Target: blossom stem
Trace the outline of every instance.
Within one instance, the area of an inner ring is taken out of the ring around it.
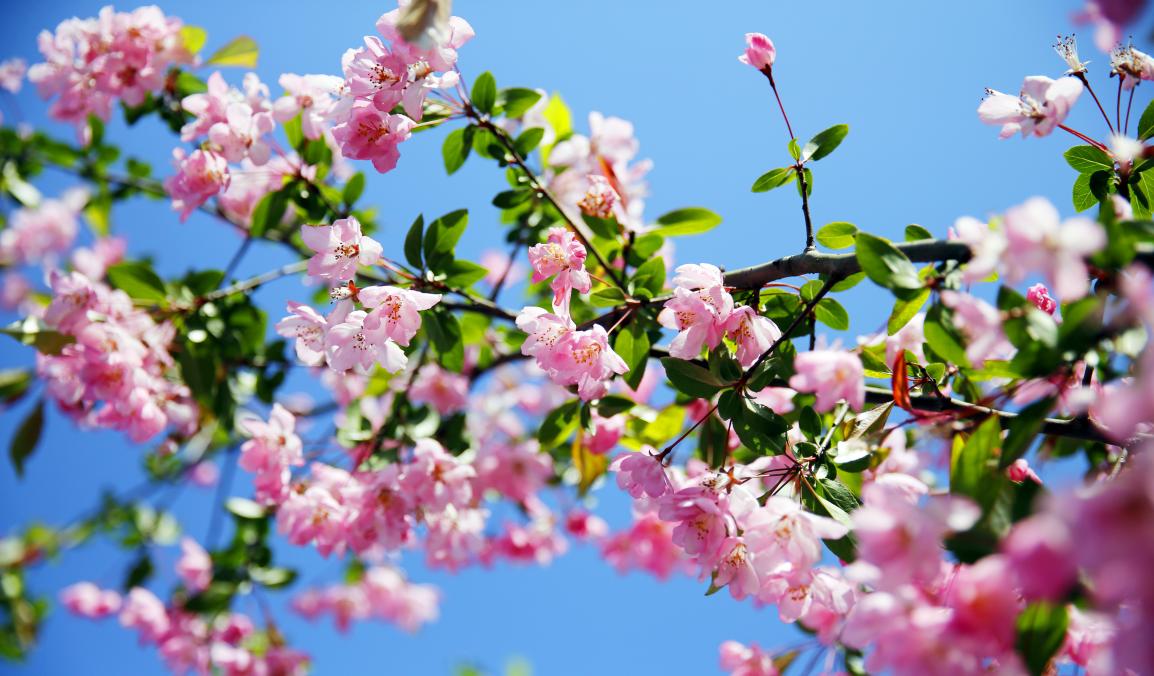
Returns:
[[[1137,88],[1132,88],[1129,95],[1122,134],[1128,134],[1129,121],[1134,97]]]
[[[816,249],[812,219],[810,212],[808,198],[810,190],[803,165],[799,162],[796,166],[796,171],[799,183],[802,205],[802,210],[805,222],[806,232],[806,240],[805,251],[811,251]]]
[[[769,66],[761,71],[766,76],[773,91],[784,121],[787,127],[787,131],[791,141],[797,139],[794,134],[787,114],[784,107],[772,73],[772,66]]]
[[[1121,99],[1123,88],[1124,77],[1119,77],[1116,101],[1116,128],[1120,130],[1122,128],[1121,119]]]
[[[505,131],[486,118],[482,118],[472,106],[466,106],[466,115],[480,127],[492,133],[499,141],[511,159],[511,163],[518,167],[529,179],[534,190],[553,206],[565,223],[613,280],[616,286],[624,291],[625,287],[624,280],[619,277],[615,268],[611,267],[606,259],[592,244],[590,238],[582,226],[573,220],[532,169],[528,165],[517,149],[513,141]]]
[[[236,283],[230,286],[211,292],[200,297],[201,302],[217,300],[234,294],[247,292],[274,280],[303,272],[307,266],[307,261],[297,261],[254,277]]]
[[[683,433],[660,453],[655,457],[660,461],[664,460],[674,449],[677,446],[703,423],[712,415],[716,412],[719,406],[719,402],[713,405],[707,413],[706,413],[687,430]]]
[[[506,265],[500,276],[490,292],[489,299],[492,302],[496,302],[500,293],[504,286],[523,245],[523,243],[519,237],[511,249],[509,255]]]
[[[1084,72],[1079,72],[1074,75],[1079,78],[1091,95],[1102,115],[1112,134],[1115,132],[1114,126],[1111,122],[1109,117],[1092,87]]]
[[[1063,124],[1059,124],[1058,127],[1063,130],[1092,145],[1104,151],[1107,150],[1106,146],[1100,142],[1090,138],[1084,134],[1073,129]]]
[[[607,334],[611,334],[625,322],[632,314],[635,308],[635,306],[629,308],[615,324],[609,329],[608,328]]]
[[[235,274],[237,268],[246,254],[252,242],[252,235],[246,235],[243,240],[240,246],[229,261],[226,267],[223,275],[221,279],[221,286]]]

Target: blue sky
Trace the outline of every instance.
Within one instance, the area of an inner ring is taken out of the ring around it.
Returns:
[[[803,139],[835,123],[848,123],[852,131],[837,153],[816,166],[812,208],[817,225],[843,219],[878,234],[899,238],[905,225],[916,222],[941,235],[957,216],[992,214],[1036,194],[1047,196],[1067,215],[1073,173],[1059,158],[1071,138],[997,141],[996,130],[978,124],[975,112],[985,86],[1015,92],[1026,74],[1060,75],[1065,67],[1050,48],[1056,34],[1069,31],[1074,2],[852,3],[684,2],[458,0],[456,10],[474,25],[478,37],[461,51],[460,67],[467,79],[491,69],[500,84],[559,90],[571,107],[579,130],[589,110],[632,119],[645,157],[652,158],[650,218],[680,206],[706,205],[726,219],[718,230],[680,243],[678,262],[707,261],[734,268],[800,251],[804,238],[795,190],[753,195],[748,188],[760,173],[786,163],[786,134],[764,78],[736,61],[745,31],[767,32],[778,46],[777,78],[795,130]],[[358,626],[343,640],[326,624],[311,625],[283,614],[285,635],[314,656],[316,673],[449,674],[455,664],[472,661],[497,670],[512,656],[525,656],[538,674],[716,673],[718,643],[729,638],[771,646],[796,642],[798,633],[781,626],[774,611],[735,603],[724,594],[704,598],[705,584],[685,578],[662,584],[640,574],[619,576],[589,550],[578,546],[547,569],[499,566],[452,576],[427,571],[412,556],[405,559],[410,578],[443,587],[442,619],[413,637],[378,623]],[[259,75],[274,86],[280,72],[338,73],[341,52],[360,42],[389,3],[237,2],[162,2],[164,10],[209,30],[209,51],[243,31],[261,44]],[[0,534],[33,520],[62,524],[92,504],[104,488],[123,489],[138,483],[141,451],[117,433],[79,432],[53,411],[47,432],[22,481],[0,462]],[[462,245],[470,252],[500,244],[501,231],[489,197],[505,184],[501,173],[474,158],[453,178],[443,175],[439,131],[404,144],[399,170],[370,180],[365,200],[380,206],[385,251],[399,249],[404,229],[419,211],[431,216],[468,206],[472,217]],[[158,657],[112,621],[90,623],[55,613],[46,624],[40,646],[22,667],[0,662],[0,674],[163,673]],[[121,206],[115,214],[115,230],[129,238],[133,255],[152,254],[164,274],[179,274],[191,266],[220,266],[238,243],[234,234],[198,214],[182,225],[161,201]],[[35,35],[71,15],[95,15],[101,2],[39,2],[0,10],[0,59],[16,55],[35,62]],[[116,587],[126,555],[99,542],[35,570],[29,582],[37,591],[52,591],[81,578]],[[169,150],[177,141],[151,123],[131,131],[114,122],[108,137],[166,174]],[[207,529],[212,492],[189,487],[175,497],[174,509],[188,532],[202,539]],[[857,289],[843,297],[858,334],[883,326],[889,308],[876,293]],[[282,545],[277,555],[304,566],[303,582],[322,582],[338,577],[341,564]],[[285,300],[305,296],[295,279],[260,290],[257,297],[275,319]],[[239,270],[242,277],[285,263],[282,251],[256,246]],[[627,520],[627,501],[610,485],[596,493],[609,519],[618,526]],[[1088,99],[1080,102],[1070,125],[1098,136],[1101,122]],[[0,415],[0,442],[5,446],[32,399]],[[18,97],[26,121],[44,125],[44,105],[28,90]],[[0,368],[30,363],[31,353],[9,342],[0,347]],[[1104,82],[1107,57],[1094,51],[1086,29],[1083,50],[1097,82]],[[71,184],[54,176],[42,184],[50,194]],[[159,568],[169,569],[176,551],[158,553]],[[247,480],[238,476],[233,493],[247,494]],[[308,380],[295,378],[290,389],[309,390]],[[225,77],[238,84],[242,72],[229,70]],[[48,124],[61,137],[71,130]]]

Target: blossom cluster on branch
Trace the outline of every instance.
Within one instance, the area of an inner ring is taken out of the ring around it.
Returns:
[[[15,433],[9,453],[18,475],[34,470],[48,401],[81,426],[120,430],[143,451],[147,483],[57,527],[31,525],[0,540],[0,654],[17,659],[32,649],[47,606],[23,580],[36,564],[101,536],[123,545],[131,558],[119,591],[107,580],[79,581],[58,593],[63,608],[92,620],[116,616],[178,673],[298,674],[310,661],[279,629],[270,597],[297,584],[298,570],[280,562],[285,547],[307,547],[343,565],[343,577],[296,590],[286,607],[310,620],[329,616],[340,630],[375,619],[415,632],[440,614],[441,590],[409,578],[399,564],[414,551],[433,569],[549,564],[575,544],[592,548],[616,571],[697,577],[705,593],[768,607],[815,638],[803,646],[774,649],[729,640],[720,647],[721,669],[746,676],[790,673],[800,652],[812,651],[826,673],[1051,673],[1069,663],[1091,674],[1154,673],[1148,628],[1154,620],[1154,587],[1142,581],[1154,558],[1154,354],[1147,341],[1154,322],[1154,103],[1130,120],[1141,83],[1154,79],[1154,59],[1117,37],[1134,15],[1110,3],[1092,3],[1080,19],[1095,22],[1119,90],[1111,116],[1071,35],[1056,44],[1066,74],[1026,77],[1018,96],[989,90],[976,115],[1006,138],[1069,134],[1073,212],[1035,196],[988,218],[963,217],[938,233],[911,224],[896,242],[840,220],[817,227],[809,210],[822,165],[848,138],[848,125],[834,125],[802,141],[783,101],[778,50],[768,36],[751,32],[738,59],[767,84],[786,131],[784,162],[754,180],[753,193],[795,185],[801,209],[796,249],[742,271],[699,260],[674,266],[675,239],[712,231],[723,219],[702,206],[647,216],[648,170],[630,122],[593,111],[582,134],[561,95],[530,87],[499,87],[492,72],[465,81],[456,64],[474,30],[445,3],[402,0],[360,45],[332,58],[332,74],[280,74],[275,90],[251,72],[229,79],[225,67],[256,68],[257,44],[241,37],[202,57],[208,35],[153,7],[66,21],[38,38],[43,63],[0,63],[0,88],[17,93],[27,74],[55,119],[76,128],[75,144],[23,127],[0,127],[0,194],[14,205],[0,230],[1,304],[20,318],[2,331],[35,351],[35,365],[0,373],[0,401],[7,406],[42,393]],[[413,220],[403,237],[385,238],[366,196],[369,177],[398,169],[400,143],[443,125],[444,169],[452,175],[472,156],[500,167],[509,185],[492,198],[496,219],[461,210]],[[186,228],[219,224],[239,237],[234,256],[167,279],[114,231],[117,204],[143,196],[167,199]],[[117,105],[129,125],[153,115],[174,134],[173,167],[158,178],[143,158],[125,157],[104,133]],[[217,463],[236,462],[240,482],[223,484],[209,534],[200,542],[187,536],[157,494],[217,481]],[[869,283],[893,308],[880,331],[855,336],[839,293]],[[478,218],[502,233],[508,254],[487,252],[475,263],[457,243]],[[269,315],[252,290],[300,274],[310,289]],[[632,521],[614,532],[594,509],[597,490],[630,496]],[[255,245],[288,256],[282,268],[236,280],[237,265]],[[293,369],[304,369],[332,401],[306,404],[284,385]],[[1078,458],[1088,467],[1081,485],[1051,491],[1048,467]],[[1102,114],[1104,132],[1074,130],[1068,114],[1091,99]],[[78,185],[55,198],[44,198],[34,181],[48,170],[73,177]],[[152,565],[156,547],[181,548],[169,580]],[[500,301],[517,284],[526,297],[510,309]],[[239,610],[248,601],[261,608],[259,621]]]

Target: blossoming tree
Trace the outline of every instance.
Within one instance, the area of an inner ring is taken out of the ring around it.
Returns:
[[[144,489],[110,497],[70,525],[29,527],[0,541],[0,654],[16,660],[32,648],[51,593],[67,611],[95,619],[114,617],[155,648],[174,673],[295,674],[308,669],[307,643],[281,633],[272,614],[251,618],[237,607],[242,597],[291,587],[295,612],[339,625],[376,618],[413,631],[438,615],[438,590],[410,579],[395,565],[397,551],[420,549],[431,567],[452,570],[499,561],[546,564],[577,539],[597,548],[616,569],[699,575],[703,591],[776,608],[780,618],[814,635],[827,672],[915,674],[1044,673],[1070,663],[1093,674],[1154,673],[1154,588],[1143,580],[1154,559],[1154,459],[1148,456],[1154,403],[1154,353],[1146,348],[1154,313],[1154,149],[1154,106],[1134,106],[1138,84],[1154,78],[1154,59],[1116,37],[1121,2],[1092,6],[1118,87],[1113,106],[1069,37],[1057,42],[1066,75],[1026,77],[1017,96],[990,90],[977,115],[1006,137],[1069,134],[1077,143],[1064,156],[1077,175],[1069,206],[1033,197],[989,220],[962,217],[947,234],[910,225],[899,243],[839,222],[815,228],[809,206],[816,174],[850,131],[845,124],[797,136],[775,79],[776,47],[764,34],[745,36],[751,87],[771,87],[783,121],[784,159],[752,183],[756,193],[794,185],[801,207],[795,254],[735,271],[704,260],[666,269],[672,240],[712,230],[722,219],[707,209],[689,206],[650,220],[644,210],[646,170],[628,121],[594,114],[581,134],[560,95],[498,84],[490,72],[466,82],[456,65],[474,30],[444,2],[410,0],[381,16],[373,34],[341,56],[339,74],[283,74],[273,88],[250,72],[238,80],[218,68],[254,65],[257,45],[241,37],[205,55],[206,33],[152,7],[69,20],[39,36],[41,64],[0,64],[0,86],[12,91],[31,81],[55,118],[75,125],[74,141],[23,128],[0,128],[0,189],[13,205],[0,234],[4,303],[24,317],[2,331],[24,345],[35,365],[0,373],[0,398],[13,404],[39,383],[43,398],[15,428],[9,456],[18,473],[33,459],[47,407],[54,406],[85,428],[113,429],[141,447],[151,479]],[[365,172],[390,172],[416,133],[442,134],[444,167],[451,175],[470,159],[497,166],[509,183],[493,200],[510,257],[473,262],[456,250],[470,217],[464,210],[414,220],[403,239],[375,236],[375,209],[364,202]],[[168,199],[177,221],[203,211],[241,235],[237,253],[166,280],[145,260],[131,260],[108,224],[115,205],[143,195]],[[248,481],[225,505],[234,526],[225,546],[180,536],[174,519],[147,500],[148,489],[203,480],[214,461],[235,462]],[[63,590],[28,589],[23,574],[42,560],[106,535],[127,542],[125,583],[119,591],[80,580]],[[147,164],[122,156],[103,131],[112,116],[159,118],[173,133],[172,168],[156,179]],[[875,284],[894,298],[884,332],[844,344],[818,338],[818,325],[844,332],[850,317],[836,295],[858,284]],[[270,544],[271,533],[347,563],[344,577],[304,589]],[[727,642],[719,648],[722,669],[747,676],[791,672],[798,652]],[[581,500],[601,483],[613,483],[633,499],[633,525],[614,533]],[[1077,490],[1049,491],[1026,459],[1084,455],[1091,470]],[[256,240],[286,248],[298,261],[252,278],[235,279],[236,266]],[[306,369],[331,393],[332,403],[302,410],[280,391],[290,369]],[[318,290],[283,307],[258,308],[251,290],[299,274]],[[147,547],[179,543],[176,589],[152,586]],[[33,184],[48,170],[75,175],[85,187],[49,198]],[[1077,130],[1065,125],[1070,108],[1088,99],[1102,112],[1102,130]],[[530,270],[527,305],[506,306],[501,290]],[[305,443],[297,423],[325,415],[335,431]],[[91,247],[75,248],[81,216],[97,236]],[[491,515],[500,506],[513,506],[521,518],[500,524]]]

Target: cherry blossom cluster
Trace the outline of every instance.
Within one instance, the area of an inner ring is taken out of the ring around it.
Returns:
[[[781,335],[781,331],[772,320],[759,314],[755,308],[749,306],[735,307],[733,298],[726,288],[721,271],[711,264],[687,264],[679,266],[673,279],[673,298],[666,302],[658,318],[659,324],[679,332],[670,345],[670,354],[681,359],[695,359],[700,356],[702,349],[712,350],[718,347],[727,336],[735,342],[738,362],[744,367],[750,367]]]
[[[359,580],[355,584],[334,585],[319,589],[307,589],[293,598],[292,606],[295,611],[311,621],[325,615],[331,615],[338,629],[344,633],[353,622],[374,619],[388,622],[410,632],[416,631],[423,625],[436,619],[438,615],[439,592],[435,586],[410,583],[397,569],[387,566],[373,566],[363,571]]]
[[[610,345],[607,331],[600,324],[580,331],[570,316],[571,292],[587,293],[592,288],[592,280],[585,269],[586,247],[567,228],[555,227],[549,230],[546,242],[532,246],[528,254],[533,270],[533,280],[539,282],[552,277],[551,287],[554,291],[553,314],[540,307],[526,306],[516,318],[517,326],[528,335],[521,349],[523,354],[532,356],[553,382],[565,386],[576,386],[579,396],[586,401],[599,398],[608,393],[608,383],[615,376],[629,371],[626,364]]]
[[[54,32],[42,31],[38,39],[39,50],[45,61],[29,67],[28,76],[43,99],[54,99],[49,109],[50,115],[56,119],[74,124],[81,135],[85,135],[89,114],[107,122],[115,101],[121,101],[130,106],[140,105],[149,94],[156,94],[164,88],[170,66],[193,63],[194,58],[185,47],[181,20],[167,16],[156,6],[141,7],[131,12],[118,12],[108,6],[101,9],[97,17],[84,19],[74,18],[61,22]]]
[[[402,347],[407,347],[421,328],[420,311],[428,310],[440,301],[442,295],[385,285],[359,288],[352,281],[359,265],[373,266],[381,260],[382,247],[378,242],[362,234],[360,223],[352,216],[324,226],[302,226],[302,239],[316,253],[308,262],[309,276],[338,285],[333,288],[333,298],[339,300],[326,318],[307,305],[290,301],[288,308],[290,315],[277,324],[278,334],[295,339],[296,353],[301,362],[311,366],[328,365],[334,372],[368,373],[376,363],[389,373],[398,373],[406,367],[409,360]]]
[[[181,595],[175,594],[172,605],[167,605],[148,588],[134,586],[124,597],[114,591],[101,588],[90,582],[80,582],[61,590],[60,603],[75,615],[92,619],[99,619],[116,615],[122,626],[137,631],[142,643],[153,645],[173,673],[221,673],[233,676],[256,674],[305,674],[309,660],[307,655],[284,644],[282,636],[272,624],[260,633],[249,616],[238,613],[224,612],[207,617],[187,611],[182,606]],[[182,554],[175,570],[189,592],[202,591],[211,582],[212,564],[208,554],[193,540],[186,538],[182,543]]]
[[[614,216],[618,222],[633,230],[641,230],[644,226],[644,200],[649,192],[645,177],[652,168],[651,160],[636,160],[639,147],[632,123],[624,119],[593,112],[588,117],[590,135],[574,134],[555,144],[548,156],[549,170],[545,173],[546,185],[564,207],[572,210],[575,217],[581,213],[602,218]],[[547,103],[543,98],[524,118],[525,125],[549,128],[542,114]]]
[[[74,242],[78,233],[78,216],[88,203],[88,192],[81,188],[74,188],[67,191],[58,199],[44,199],[35,207],[18,209],[12,213],[7,227],[0,231],[0,262],[10,265],[21,265],[45,263],[50,266],[54,262],[52,258],[68,250]]]
[[[420,528],[424,530],[424,548],[430,565],[455,570],[466,565],[504,560],[545,563],[565,550],[565,543],[556,532],[555,518],[537,496],[554,474],[552,459],[539,451],[535,441],[518,442],[506,435],[482,437],[476,450],[458,458],[432,439],[419,440],[410,451],[401,451],[398,461],[376,469],[346,470],[319,462],[309,465],[308,476],[293,480],[292,469],[304,465],[301,439],[295,434],[295,416],[276,404],[268,422],[254,420],[243,423],[252,438],[242,446],[241,467],[253,473],[257,499],[277,507],[278,529],[297,545],[314,544],[322,555],[352,552],[360,556],[378,556],[417,545]],[[523,506],[530,518],[528,525],[506,524],[500,533],[485,534],[489,513],[482,501],[489,491]]]
[[[849,532],[847,526],[804,510],[794,498],[772,494],[771,486],[761,486],[761,476],[771,476],[795,461],[791,454],[764,458],[743,467],[749,476],[740,480],[708,470],[699,462],[689,464],[686,474],[668,470],[650,449],[619,455],[610,468],[617,473],[617,483],[637,501],[635,507],[671,526],[670,539],[687,561],[717,588],[727,587],[734,599],[754,598],[757,602],[776,605],[783,622],[800,621],[819,634],[826,644],[834,642],[842,620],[854,605],[856,592],[838,569],[822,566],[822,539],[837,539]],[[670,555],[658,565],[640,564],[662,577],[676,566],[679,556]],[[756,496],[763,491],[768,496],[761,500]],[[650,516],[637,523],[652,522]]]
[[[46,325],[73,339],[56,354],[37,354],[37,372],[46,380],[48,391],[63,411],[85,425],[122,430],[134,441],[141,442],[151,438],[170,426],[185,434],[193,432],[197,421],[197,408],[187,387],[169,375],[174,363],[170,349],[176,330],[167,322],[158,323],[147,312],[135,308],[129,295],[76,271],[65,273],[54,269],[48,277],[53,298],[42,317]]]

